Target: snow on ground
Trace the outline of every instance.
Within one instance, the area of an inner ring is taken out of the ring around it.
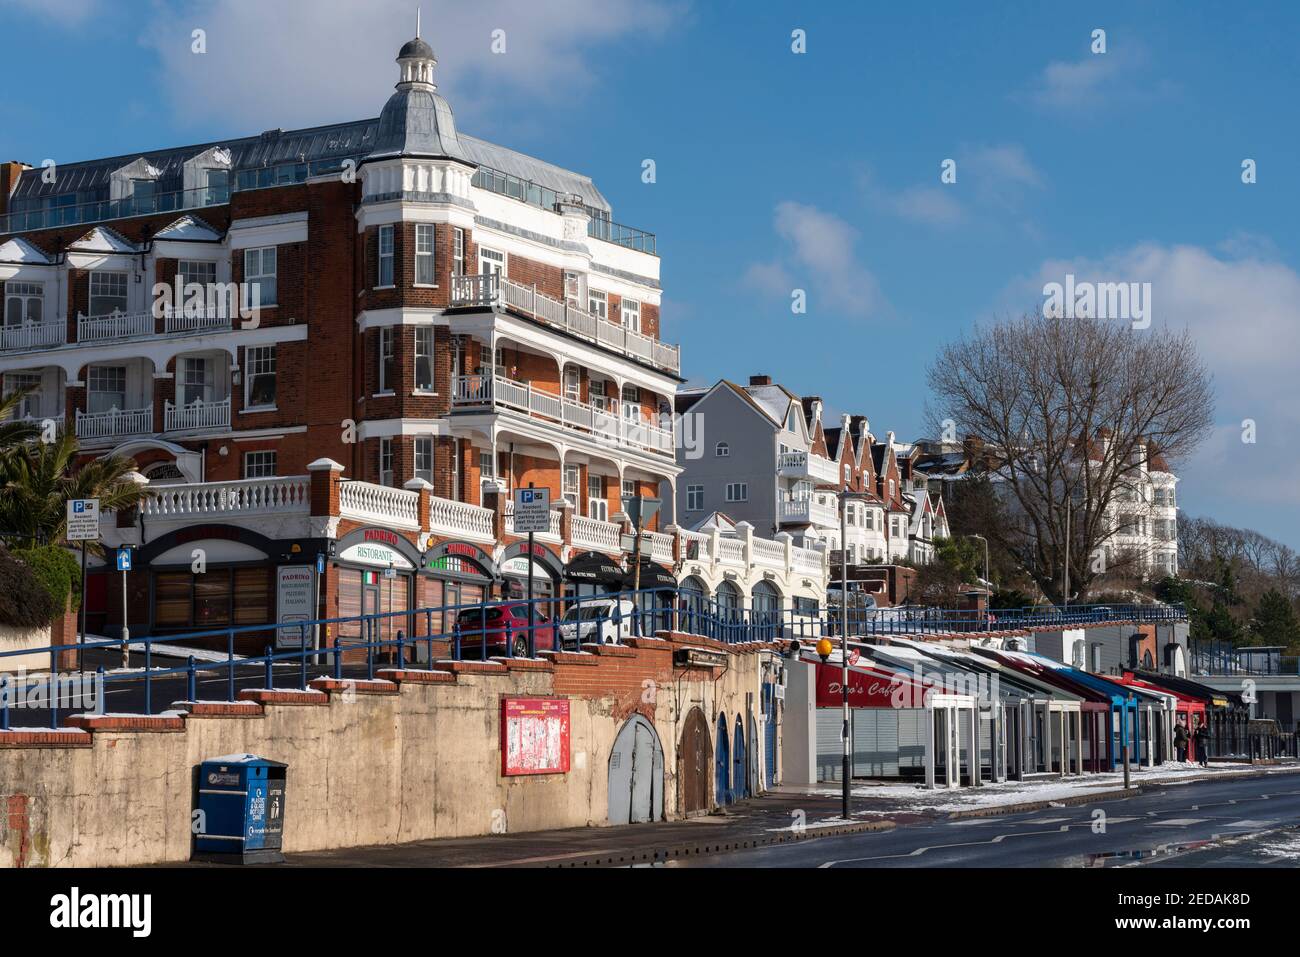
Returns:
[[[1274,838],[1263,841],[1258,848],[1259,853],[1270,857],[1281,858],[1300,862],[1300,832],[1292,831]]]
[[[851,791],[852,798],[869,799],[891,805],[856,812],[856,816],[885,816],[900,812],[930,812],[945,813],[1079,797],[1123,788],[1123,771],[1064,778],[1043,776],[1023,782],[1010,781],[973,788],[928,790],[910,783],[854,784]],[[1206,769],[1193,764],[1170,762],[1152,769],[1134,770],[1131,774],[1131,784],[1181,784],[1246,774],[1257,774],[1270,768],[1246,765],[1213,765]],[[778,792],[814,794],[825,797],[837,797],[842,793],[837,785],[822,783],[812,787],[777,787]],[[1288,766],[1281,766],[1276,771],[1284,771]]]

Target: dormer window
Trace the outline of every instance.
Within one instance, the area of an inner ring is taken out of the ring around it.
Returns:
[[[106,316],[115,313],[125,313],[127,309],[127,274],[122,272],[113,272],[95,271],[90,274],[90,300],[89,304],[91,316]]]

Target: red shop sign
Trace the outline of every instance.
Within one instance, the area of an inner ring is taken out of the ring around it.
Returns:
[[[849,702],[851,707],[866,708],[919,707],[925,700],[926,688],[907,677],[857,668],[849,668]],[[838,707],[842,705],[842,674],[840,666],[818,663],[816,667],[816,707]]]
[[[566,698],[504,698],[502,704],[502,773],[507,776],[536,774],[567,773],[570,768],[570,701]]]

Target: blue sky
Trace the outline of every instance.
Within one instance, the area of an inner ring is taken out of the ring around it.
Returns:
[[[925,366],[940,345],[982,319],[1036,308],[1045,282],[1065,275],[1152,282],[1154,323],[1191,327],[1217,379],[1217,427],[1180,471],[1183,511],[1245,525],[1300,547],[1300,268],[1296,249],[1300,129],[1292,119],[1300,72],[1291,44],[1300,27],[1300,9],[1284,2],[1237,6],[1183,3],[1005,4],[714,3],[661,0],[423,3],[423,32],[439,54],[439,81],[462,129],[590,174],[613,203],[617,220],[658,233],[665,292],[663,336],[682,343],[685,371],[696,383],[766,372],[799,393],[823,395],[832,411],[864,412],[878,436],[891,429],[907,440],[924,430]],[[0,0],[0,59],[13,83],[0,104],[0,156],[67,161],[378,114],[394,80],[393,53],[413,32],[415,2],[322,0],[147,2],[96,0]],[[807,289],[808,314],[791,315],[790,289]],[[957,162],[957,183],[940,184],[940,163]],[[1090,53],[1091,32],[1106,30],[1106,54]],[[207,53],[191,53],[192,30],[206,30]],[[1257,162],[1258,183],[1240,182],[1245,158]],[[790,51],[794,29],[806,30],[807,53]],[[489,50],[494,29],[505,30],[506,53]],[[642,183],[642,161],[655,160],[657,182]],[[1241,441],[1245,419],[1255,422],[1256,442]]]

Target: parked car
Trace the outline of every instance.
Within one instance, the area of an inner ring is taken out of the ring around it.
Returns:
[[[578,650],[583,643],[617,644],[634,635],[636,608],[631,599],[616,599],[611,597],[585,600],[569,609],[559,624],[560,645],[563,650]]]
[[[486,634],[486,657],[504,656],[506,652],[506,632],[508,627],[512,652],[515,657],[526,657],[529,652],[528,619],[529,610],[527,602],[509,602],[490,606],[485,609],[473,608],[463,610],[456,616],[461,635],[462,657],[476,658],[481,656],[483,635]],[[557,625],[539,610],[535,610],[533,623],[535,634],[534,651],[555,650]]]

